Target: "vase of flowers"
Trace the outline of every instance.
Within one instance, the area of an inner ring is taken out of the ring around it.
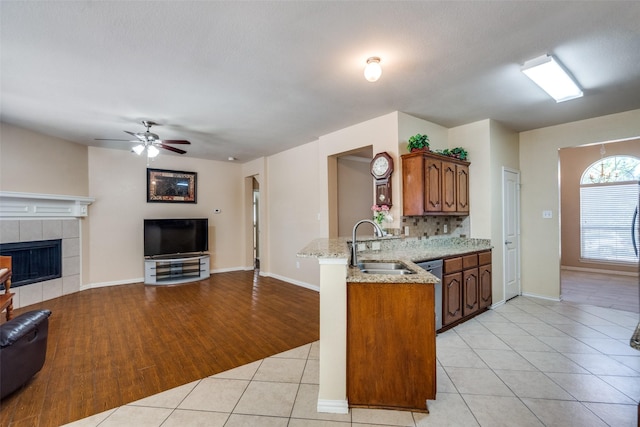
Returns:
[[[389,211],[390,211],[390,207],[384,204],[380,205],[375,204],[377,205],[373,205],[371,209],[373,213],[373,219],[377,224],[381,226],[384,221],[392,221]]]

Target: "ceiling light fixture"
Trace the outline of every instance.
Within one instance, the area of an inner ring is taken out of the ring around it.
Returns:
[[[159,154],[159,150],[153,145],[148,145],[147,148],[147,154],[149,158],[153,158],[157,156]]]
[[[552,55],[544,55],[539,57],[525,62],[520,70],[558,102],[562,102],[584,96],[583,92],[577,84],[557,60]]]
[[[375,82],[381,77],[382,71],[380,64],[380,60],[381,61],[379,57],[371,57],[367,59],[367,65],[365,66],[364,73],[365,78],[370,82]]]
[[[142,144],[142,143],[133,147],[132,150],[134,152],[138,155],[142,155],[142,153],[146,150],[148,158],[152,158],[156,157],[159,153],[159,151],[157,147],[150,143]]]

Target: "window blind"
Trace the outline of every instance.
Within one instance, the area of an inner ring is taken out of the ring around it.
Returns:
[[[634,250],[632,233],[635,233],[636,245],[640,244],[638,229],[638,219],[636,218],[635,230],[632,230],[632,224],[639,201],[638,186],[637,182],[588,185],[580,187],[580,208],[581,258],[587,260],[626,263],[638,263],[638,258]]]

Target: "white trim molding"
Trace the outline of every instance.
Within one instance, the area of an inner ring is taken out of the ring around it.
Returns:
[[[31,217],[50,218],[73,217],[86,217],[88,214],[88,206],[96,200],[90,197],[47,194],[0,191],[0,218],[20,218]]]
[[[317,412],[326,413],[344,414],[348,414],[349,410],[348,401],[346,400],[334,400],[318,399],[317,406]]]

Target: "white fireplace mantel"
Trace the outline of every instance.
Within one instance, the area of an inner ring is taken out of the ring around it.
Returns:
[[[86,217],[88,214],[88,206],[96,200],[90,197],[46,194],[0,191],[0,218],[46,217]]]

